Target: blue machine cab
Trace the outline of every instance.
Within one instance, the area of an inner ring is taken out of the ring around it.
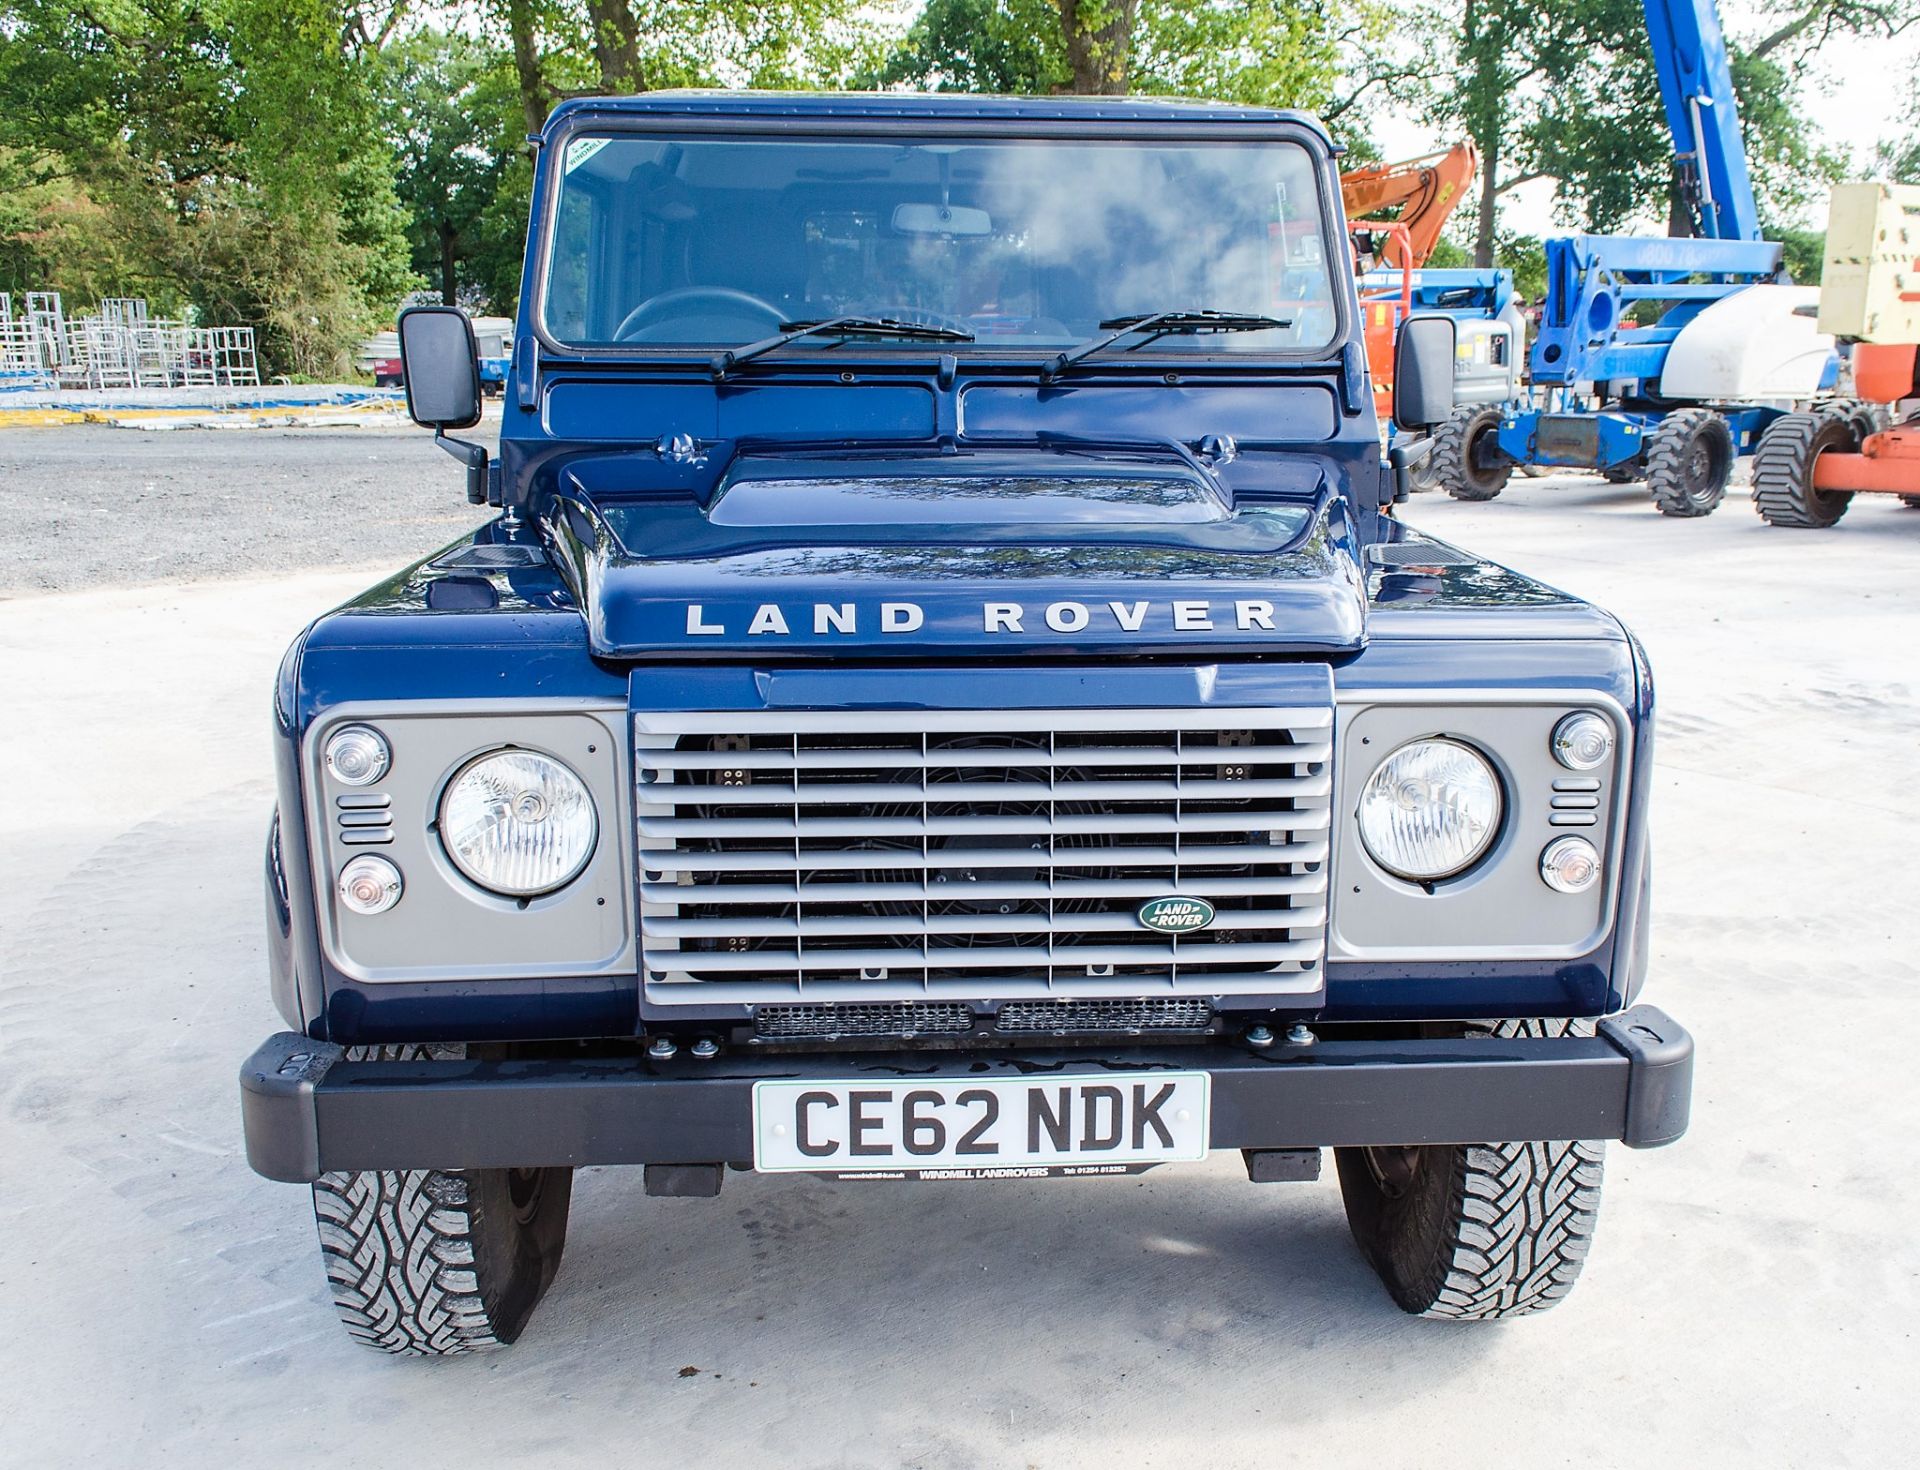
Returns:
[[[665,93],[562,105],[539,138],[527,259],[496,445],[462,437],[482,414],[469,323],[449,307],[401,318],[409,409],[462,464],[486,523],[314,621],[287,652],[275,696],[279,790],[266,861],[272,996],[284,1022],[241,1071],[249,1161],[267,1177],[310,1184],[332,1294],[352,1335],[387,1352],[451,1353],[512,1341],[558,1270],[576,1169],[636,1164],[651,1194],[717,1195],[730,1168],[916,1182],[1119,1175],[1239,1150],[1252,1182],[1315,1179],[1330,1147],[1356,1241],[1405,1310],[1473,1320],[1537,1312],[1570,1290],[1594,1223],[1605,1144],[1664,1145],[1686,1128],[1692,1042],[1638,995],[1647,976],[1652,680],[1641,648],[1613,615],[1394,520],[1403,456],[1383,462],[1330,136],[1294,112],[1159,100]],[[1393,405],[1401,430],[1428,430],[1453,407],[1454,323],[1435,313],[1402,324]],[[1496,1247],[1467,1201],[1498,1196]]]

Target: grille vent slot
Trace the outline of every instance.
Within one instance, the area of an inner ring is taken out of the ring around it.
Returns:
[[[639,713],[635,759],[644,977],[649,1000],[662,1004],[893,999],[905,993],[954,999],[1306,993],[1318,989],[1325,934],[1332,710],[938,711],[760,715]],[[1136,914],[1149,899],[1204,897],[1216,912],[1206,928],[1173,936],[1146,928]]]
[[[358,793],[337,796],[336,824],[339,841],[344,845],[353,846],[390,844],[393,840],[391,798],[383,794]]]
[[[1417,566],[1454,566],[1477,565],[1480,559],[1453,547],[1438,543],[1412,542],[1384,542],[1371,544],[1366,551],[1371,565],[1390,567]]]
[[[544,547],[515,544],[475,544],[457,550],[435,560],[430,564],[433,568],[445,570],[460,569],[503,570],[547,565],[549,560]]]

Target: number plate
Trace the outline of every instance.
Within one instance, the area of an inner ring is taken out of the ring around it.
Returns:
[[[1204,1071],[1159,1073],[950,1080],[903,1083],[760,1081],[753,1086],[755,1169],[762,1171],[953,1178],[1120,1173],[1159,1163],[1202,1160],[1207,1154],[1211,1078]]]

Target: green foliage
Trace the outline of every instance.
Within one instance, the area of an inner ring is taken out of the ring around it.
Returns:
[[[270,370],[303,374],[344,372],[350,344],[412,284],[389,151],[368,124],[370,103],[365,64],[343,44],[343,16],[335,0],[123,0],[94,9],[80,0],[8,0],[7,23],[0,27],[0,115],[9,121],[0,141],[29,166],[65,181],[60,191],[39,196],[31,224],[10,236],[63,237],[69,252],[83,237],[96,267],[77,271],[55,251],[43,262],[54,273],[40,282],[69,291],[78,307],[106,288],[155,296],[164,309],[191,308],[209,322],[254,324]]]
[[[1330,112],[1339,104],[1342,79],[1364,85],[1388,49],[1393,12],[1372,0],[1312,4],[1297,0],[1136,0],[1070,4],[1063,0],[929,0],[903,41],[863,77],[867,84],[1026,95],[1111,89],[1107,84],[1116,73],[1125,79],[1125,90]],[[1075,52],[1096,52],[1076,71]]]
[[[1538,302],[1546,292],[1546,268],[1544,244],[1540,237],[1510,232],[1501,232],[1497,239],[1494,264],[1513,273],[1515,293],[1530,302]]]
[[[866,85],[891,87],[909,85],[927,89],[1011,95],[1042,95],[1065,89],[1071,79],[1057,10],[1051,0],[929,0],[902,42],[860,81]]]
[[[1890,136],[1882,138],[1876,151],[1875,164],[1880,176],[1890,182],[1902,184],[1920,184],[1920,87],[1910,87],[1902,114],[1894,122],[1898,130]]]

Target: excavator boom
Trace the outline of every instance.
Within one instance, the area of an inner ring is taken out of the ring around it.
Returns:
[[[1446,151],[1396,163],[1370,165],[1344,173],[1341,178],[1342,196],[1350,227],[1392,222],[1406,227],[1405,246],[1397,235],[1390,236],[1381,250],[1381,265],[1420,268],[1431,255],[1440,240],[1446,221],[1463,200],[1478,168],[1477,151],[1471,143],[1462,141]],[[1390,221],[1375,217],[1397,205],[1400,213]]]

